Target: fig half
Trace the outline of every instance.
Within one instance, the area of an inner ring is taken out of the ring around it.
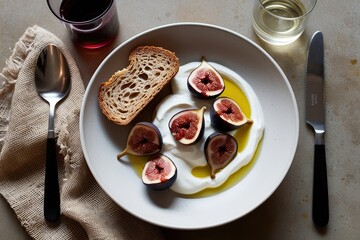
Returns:
[[[216,98],[224,91],[225,87],[224,81],[221,76],[214,67],[213,67],[202,58],[201,64],[191,72],[187,80],[187,85],[189,90],[195,97],[202,98]]]
[[[206,109],[206,107],[202,107],[201,109],[190,109],[181,111],[175,114],[170,120],[168,125],[171,133],[176,140],[181,143],[185,145],[189,145],[194,144],[200,140],[203,137],[205,128],[204,119],[204,112]]]
[[[133,127],[128,134],[126,148],[122,152],[117,155],[117,159],[119,159],[123,156],[127,154],[138,156],[146,156],[151,155],[157,153],[161,151],[163,142],[162,140],[162,136],[158,128],[153,124],[149,122],[137,122]]]
[[[226,97],[220,97],[215,100],[211,107],[210,112],[211,123],[213,127],[221,131],[230,131],[235,130],[239,128],[245,124],[251,124],[253,121],[245,116],[240,107],[235,101],[230,98]]]
[[[159,153],[152,156],[145,166],[142,173],[142,180],[144,184],[148,187],[153,190],[164,190],[170,187],[175,183],[177,176],[177,169],[174,163],[168,157],[164,155]]]
[[[235,138],[231,135],[227,133],[223,132],[224,133],[215,132],[208,137],[205,143],[205,154],[206,160],[210,168],[210,174],[211,178],[215,178],[216,172],[221,169],[228,165],[235,157],[237,153],[238,149],[238,144]]]

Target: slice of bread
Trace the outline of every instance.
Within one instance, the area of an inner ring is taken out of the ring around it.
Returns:
[[[175,75],[179,69],[179,60],[174,53],[161,47],[147,46],[140,46],[133,50],[129,57],[129,65],[122,70],[116,72],[108,81],[101,83],[98,94],[98,100],[100,108],[105,116],[110,120],[119,125],[126,125],[132,121],[138,114]]]

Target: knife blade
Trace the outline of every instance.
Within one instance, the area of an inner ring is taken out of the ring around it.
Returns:
[[[315,133],[314,160],[313,194],[312,211],[312,216],[314,223],[318,226],[327,226],[329,219],[329,212],[328,189],[326,164],[325,145],[324,139],[325,129],[325,110],[324,77],[324,57],[323,34],[319,31],[314,33],[310,41],[308,52],[306,88],[306,123],[312,127]]]

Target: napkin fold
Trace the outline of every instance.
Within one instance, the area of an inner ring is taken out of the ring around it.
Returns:
[[[78,69],[74,60],[62,42],[54,35],[48,31],[38,26],[28,28],[16,44],[0,75],[3,84],[0,89],[0,192],[8,202],[16,214],[21,224],[33,239],[134,239],[138,240],[157,239],[163,239],[160,229],[131,215],[114,203],[99,186],[93,177],[86,164],[81,147],[79,132],[79,118],[81,102],[84,92],[84,86]],[[43,213],[44,178],[49,105],[37,95],[34,80],[36,63],[41,50],[48,44],[56,44],[64,54],[70,66],[72,80],[70,94],[57,107],[55,117],[55,129],[59,151],[58,163],[61,203],[61,221],[57,224],[49,224],[44,220]]]

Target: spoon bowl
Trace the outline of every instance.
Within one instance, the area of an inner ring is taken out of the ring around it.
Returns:
[[[54,45],[47,45],[39,55],[35,72],[35,85],[38,93],[43,99],[49,103],[49,123],[47,139],[46,165],[45,170],[44,208],[44,216],[47,221],[57,221],[60,216],[60,201],[57,164],[55,135],[54,130],[54,120],[56,104],[61,100],[69,93],[71,86],[71,78],[68,63],[59,48]]]

